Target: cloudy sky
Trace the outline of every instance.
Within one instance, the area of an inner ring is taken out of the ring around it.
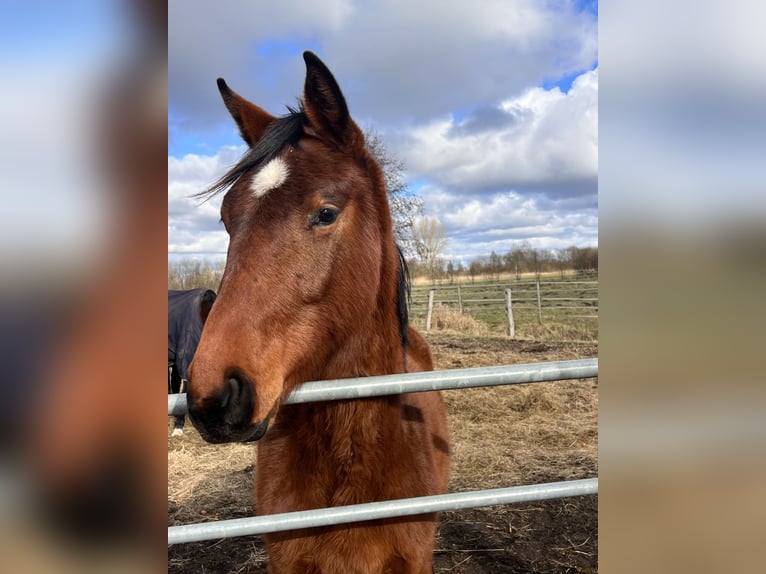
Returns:
[[[236,91],[278,116],[300,96],[305,73],[301,52],[310,48],[329,66],[344,91],[352,115],[362,127],[371,127],[382,136],[392,153],[404,161],[409,190],[422,196],[426,215],[435,216],[446,226],[449,238],[446,258],[465,261],[495,251],[502,254],[522,240],[540,248],[598,245],[598,90],[597,3],[593,1],[482,0],[446,2],[442,0],[284,0],[280,2],[173,0],[169,1],[169,77],[168,250],[171,261],[186,257],[217,259],[224,258],[228,239],[219,221],[220,198],[201,205],[189,196],[207,187],[245,152],[235,127],[221,101],[214,81],[220,76]]]

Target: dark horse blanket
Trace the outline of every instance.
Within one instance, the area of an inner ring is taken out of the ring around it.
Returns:
[[[168,361],[169,373],[168,392],[179,393],[182,389],[182,381],[188,379],[188,369],[193,357],[200,339],[204,323],[216,298],[215,292],[209,289],[199,288],[188,290],[168,290]],[[182,429],[184,422],[184,416],[176,416],[175,429]],[[181,433],[174,430],[174,434]]]

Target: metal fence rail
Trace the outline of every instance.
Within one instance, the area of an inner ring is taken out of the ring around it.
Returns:
[[[282,404],[288,404],[347,399],[354,399],[405,393],[436,390],[445,390],[574,379],[590,378],[598,376],[598,358],[502,366],[434,371],[311,382],[307,382],[293,392]],[[187,414],[186,394],[168,395],[168,415]]]
[[[598,492],[598,478],[578,480],[439,495],[261,516],[168,527],[168,544],[174,544],[308,528],[469,508],[593,494]],[[288,404],[333,400],[363,398],[413,392],[472,388],[479,387],[598,377],[598,358],[576,360],[425,372],[312,382],[305,383],[291,394],[283,403]],[[186,396],[182,394],[168,396],[168,415],[186,414]]]
[[[598,478],[578,480],[477,491],[378,502],[312,510],[177,526],[168,527],[168,544],[175,544],[259,534],[363,521],[469,508],[593,494],[598,491]]]

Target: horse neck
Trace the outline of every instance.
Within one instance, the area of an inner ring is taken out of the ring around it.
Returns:
[[[348,336],[340,345],[327,367],[324,378],[329,379],[379,375],[405,372],[404,360],[405,352],[401,336],[398,307],[398,283],[399,263],[393,239],[390,239],[391,250],[384,250],[382,259],[380,276],[381,280],[378,289],[375,306],[368,317],[359,319]]]
[[[397,461],[397,454],[389,448],[383,450],[379,445],[403,445],[401,407],[398,396],[388,396],[369,399],[344,400],[292,405],[281,408],[273,425],[258,445],[259,469],[271,463],[282,466],[284,477],[298,477],[302,486],[297,486],[287,478],[286,489],[292,490],[291,495],[297,497],[296,490],[301,490],[305,507],[352,504],[366,501],[366,493],[383,491],[390,485],[384,470],[392,466],[392,455]],[[269,462],[262,465],[260,457],[265,455]]]
[[[351,447],[351,441],[358,445],[397,442],[396,433],[401,432],[401,410],[400,397],[395,395],[368,399],[332,401],[287,406],[281,408],[273,429],[266,435],[267,441],[286,436],[302,446],[300,452],[312,454],[299,464],[315,464],[309,461],[327,461],[335,469],[348,465],[350,477],[354,459],[362,452]],[[359,320],[350,334],[341,344],[327,363],[322,378],[331,379],[389,374],[404,372],[404,350],[401,339],[397,305],[398,283],[398,258],[392,238],[390,242],[392,253],[384,252],[380,284],[377,295],[376,307],[369,318]],[[376,457],[391,454],[366,451],[367,455]],[[376,464],[370,459],[369,464]]]
[[[392,222],[383,172],[373,158],[366,154],[366,166],[372,180],[377,200],[378,218],[381,247],[380,271],[376,307],[373,314],[372,325],[362,326],[359,340],[365,342],[367,346],[361,351],[370,363],[365,371],[352,376],[364,376],[399,373],[406,371],[405,357],[406,351],[403,346],[399,309],[400,256],[394,239]]]

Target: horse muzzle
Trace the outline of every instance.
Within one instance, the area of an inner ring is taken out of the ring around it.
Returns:
[[[216,444],[230,442],[249,442],[258,440],[266,433],[271,417],[271,413],[260,423],[252,423],[251,418],[254,411],[255,401],[254,386],[245,376],[233,375],[227,379],[226,383],[217,394],[201,397],[195,395],[193,382],[190,384],[187,393],[188,412],[190,420],[205,441]]]

